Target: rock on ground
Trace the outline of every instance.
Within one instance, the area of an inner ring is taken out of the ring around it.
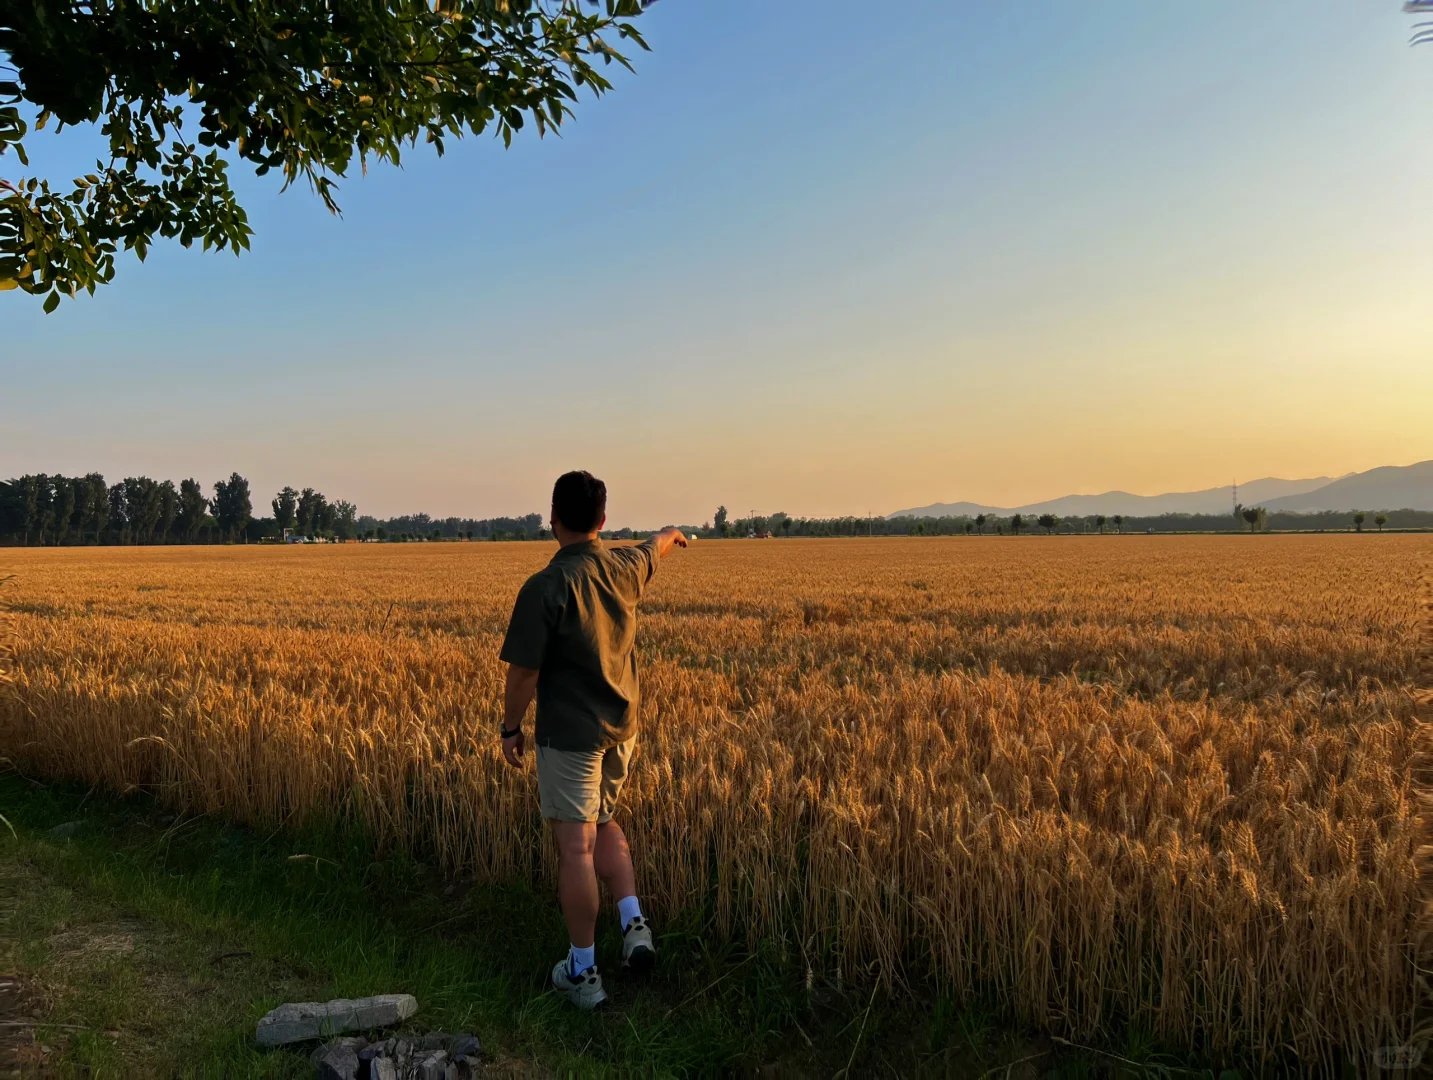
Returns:
[[[424,1036],[405,1038],[392,1037],[372,1043],[361,1037],[345,1037],[330,1040],[311,1054],[319,1080],[475,1080],[481,1069],[481,1042],[475,1035],[435,1032]]]
[[[360,1073],[360,1065],[359,1052],[368,1045],[365,1039],[348,1037],[335,1040],[316,1051],[313,1056],[317,1069],[318,1080],[358,1080]]]
[[[344,1032],[391,1026],[399,1023],[417,1013],[418,1003],[411,994],[393,994],[357,999],[339,999],[324,1003],[290,1003],[279,1006],[264,1016],[257,1025],[256,1040],[261,1046],[276,1046],[301,1041],[325,1038]]]

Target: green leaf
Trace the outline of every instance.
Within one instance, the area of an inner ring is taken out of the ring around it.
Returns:
[[[60,301],[60,293],[57,291],[52,291],[43,306],[44,313],[49,314],[58,308]]]

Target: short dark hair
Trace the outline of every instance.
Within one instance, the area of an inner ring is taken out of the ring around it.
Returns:
[[[587,533],[597,529],[605,514],[607,494],[605,483],[585,470],[568,472],[559,477],[554,486],[552,498],[552,514],[556,521],[564,527],[576,533]]]

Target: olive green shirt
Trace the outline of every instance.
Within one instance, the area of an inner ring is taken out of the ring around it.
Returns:
[[[535,743],[558,750],[601,750],[631,738],[637,730],[639,695],[635,650],[637,603],[656,569],[658,554],[655,539],[636,546],[606,547],[600,539],[563,546],[544,569],[530,577],[518,594],[500,655],[502,661],[538,671]]]

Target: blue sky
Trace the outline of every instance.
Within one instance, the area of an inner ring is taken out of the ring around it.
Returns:
[[[257,236],[243,259],[158,246],[144,265],[127,260],[116,283],[47,317],[17,292],[0,297],[0,472],[53,471],[215,479],[237,468],[264,501],[282,484],[313,485],[373,513],[499,514],[541,509],[556,472],[586,466],[608,480],[617,524],[706,520],[716,505],[813,514],[860,513],[960,498],[1007,506],[1074,491],[1190,489],[1267,475],[1324,475],[1433,457],[1433,219],[1425,202],[1433,164],[1433,47],[1411,50],[1397,2],[1012,5],[947,1],[893,5],[806,0],[665,0],[641,19],[653,48],[604,100],[584,102],[561,138],[458,142],[441,161],[416,147],[401,170],[381,166],[341,183],[341,220],[307,192],[244,176],[239,186]],[[74,131],[30,140],[35,169],[65,178],[89,168],[93,136]]]

